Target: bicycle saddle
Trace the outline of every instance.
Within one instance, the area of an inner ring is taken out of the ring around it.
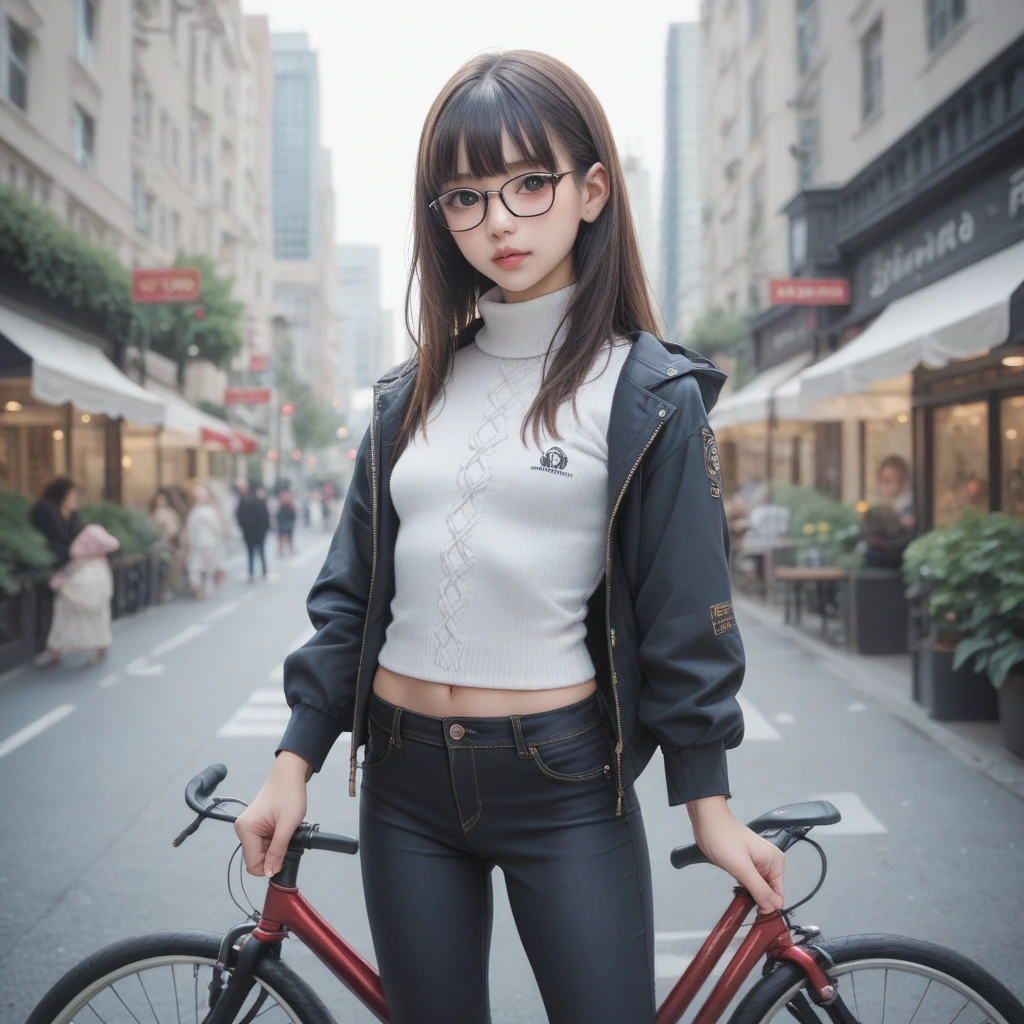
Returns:
[[[809,827],[836,823],[841,820],[841,814],[831,802],[823,800],[814,800],[785,805],[774,809],[749,822],[747,827],[759,834],[778,830],[784,827]],[[673,849],[670,858],[673,867],[680,868],[693,864],[709,862],[695,843]]]

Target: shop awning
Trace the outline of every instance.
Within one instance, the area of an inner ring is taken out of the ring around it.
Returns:
[[[154,381],[146,384],[147,390],[160,397],[166,404],[167,411],[162,439],[166,446],[168,441],[175,442],[184,447],[198,447],[203,443],[210,443],[237,454],[249,454],[256,450],[256,441],[249,435],[232,427],[222,420],[196,407],[175,391]]]
[[[812,357],[811,352],[806,352],[764,371],[744,386],[718,402],[709,417],[709,422],[716,429],[748,423],[764,423],[771,417],[771,400],[783,385],[788,382],[806,366]]]
[[[31,392],[37,400],[52,405],[62,405],[69,402],[84,412],[128,420],[143,426],[154,426],[164,421],[166,404],[160,397],[149,393],[127,377],[99,349],[48,324],[22,315],[0,305],[0,334],[31,359]]]
[[[807,403],[801,395],[802,380],[815,366],[802,371],[779,388],[775,394],[775,409],[777,420],[784,421],[834,422],[845,420],[874,420],[889,419],[910,413],[912,377],[909,373],[894,379],[874,382],[867,391],[857,394],[836,396],[827,400]]]
[[[1020,242],[904,297],[894,300],[864,332],[842,349],[801,374],[800,391],[802,402],[809,403],[867,391],[875,381],[890,380],[910,371],[919,364],[938,369],[954,360],[981,355],[1008,340],[1010,325],[1010,298],[1024,280],[1024,242]]]

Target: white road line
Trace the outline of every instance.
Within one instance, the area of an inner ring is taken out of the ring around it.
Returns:
[[[693,930],[691,931],[656,931],[655,936],[656,942],[671,942],[689,940],[705,940],[711,932],[708,930]]]
[[[761,712],[756,709],[741,692],[736,696],[743,712],[744,724],[744,740],[781,740],[781,735]]]
[[[655,953],[655,974],[658,979],[679,978],[688,967],[693,958],[688,956],[675,954]],[[714,976],[721,971],[713,970],[710,976]]]
[[[306,643],[316,632],[311,624],[303,629],[290,643],[287,649],[288,653],[295,651]]]
[[[249,704],[268,705],[280,705],[287,706],[285,695],[282,689],[275,689],[268,688],[255,690],[249,697]]]
[[[154,676],[162,674],[165,670],[164,664],[150,664],[148,656],[142,656],[135,659],[123,668],[126,674],[138,676]]]
[[[794,724],[796,720],[794,714],[783,712],[775,714],[774,719],[777,724],[790,725]]]
[[[887,834],[889,830],[884,825],[868,808],[856,792],[811,793],[802,799],[809,800],[827,800],[834,804],[842,816],[842,820],[835,824],[821,827],[820,836],[830,837],[834,835],[860,835]]]
[[[0,743],[0,758],[11,753],[72,713],[76,706],[70,703],[59,706],[23,728]]]
[[[268,673],[267,680],[269,682],[283,683],[284,673],[284,663],[282,662],[276,666]]]
[[[317,557],[324,558],[329,547],[329,540],[325,543],[318,543],[294,556],[289,560],[287,564],[294,567],[303,565]]]
[[[194,623],[156,646],[150,651],[150,658],[159,658],[208,630],[209,626],[202,623]]]
[[[865,705],[860,702],[855,702],[848,705],[847,709],[848,711],[857,713],[865,711]]]
[[[108,688],[114,686],[118,681],[120,677],[117,673],[112,673],[99,680],[98,685],[101,687]]]
[[[203,618],[203,622],[208,623],[212,623],[218,621],[232,612],[240,606],[240,600],[230,600],[220,606],[212,611]]]

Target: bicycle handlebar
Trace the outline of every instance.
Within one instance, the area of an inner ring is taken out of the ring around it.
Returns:
[[[227,767],[219,763],[207,767],[191,779],[185,788],[185,800],[188,807],[204,818],[234,823],[238,816],[218,809],[218,804],[230,802],[228,798],[214,798],[213,794],[218,786],[228,775]],[[319,825],[303,822],[297,827],[291,842],[304,848],[351,854],[358,852],[358,840],[351,836],[319,831]]]

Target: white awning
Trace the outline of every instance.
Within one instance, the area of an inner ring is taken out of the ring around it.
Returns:
[[[919,364],[938,369],[954,360],[981,355],[1008,340],[1010,325],[1010,297],[1024,281],[1024,240],[906,296],[893,301],[864,332],[840,350],[801,374],[801,398],[805,403],[865,392],[876,381],[890,380],[911,371]]]
[[[248,453],[255,449],[255,442],[244,432],[232,427],[222,420],[196,407],[175,391],[156,382],[148,382],[146,388],[166,403],[166,416],[160,442],[165,447],[200,447],[204,442],[227,451],[237,453]]]
[[[127,420],[143,426],[153,426],[162,422],[165,415],[165,404],[162,399],[146,391],[127,377],[96,347],[62,332],[50,324],[24,316],[0,305],[0,334],[31,359],[31,392],[36,399],[47,404],[60,405],[70,402],[83,411]]]
[[[806,352],[764,371],[744,386],[721,400],[716,404],[709,417],[710,424],[716,429],[748,423],[764,423],[771,417],[771,399],[780,388],[806,366],[812,357],[812,353]]]
[[[846,420],[883,420],[909,414],[911,406],[912,375],[908,373],[892,380],[876,381],[867,391],[852,395],[839,395],[824,401],[807,403],[801,396],[801,386],[805,375],[816,367],[812,365],[781,386],[775,393],[775,412],[778,420],[821,422],[834,422]]]

